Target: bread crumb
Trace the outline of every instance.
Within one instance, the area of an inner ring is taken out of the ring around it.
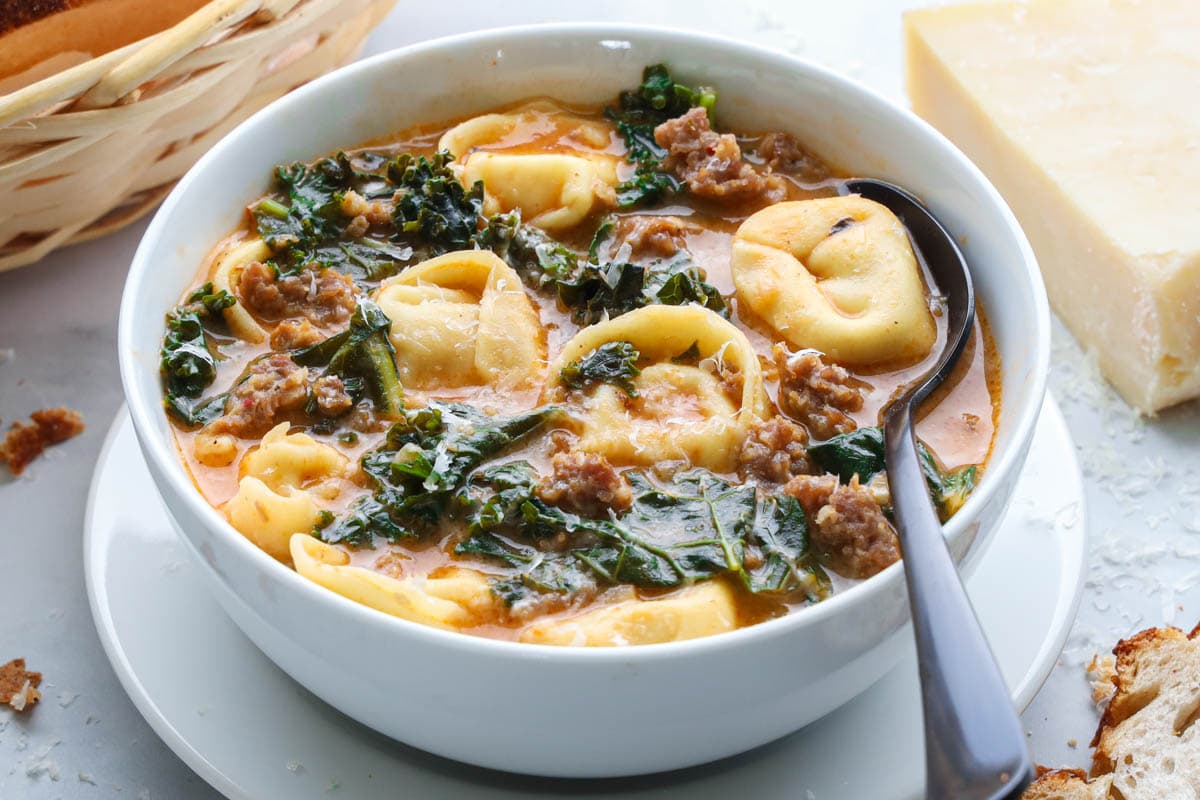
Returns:
[[[42,697],[37,687],[41,684],[42,673],[27,671],[24,658],[18,658],[0,666],[0,702],[5,703],[18,713],[30,711]]]
[[[1097,707],[1102,709],[1108,705],[1116,691],[1116,661],[1113,655],[1106,655],[1102,657],[1094,655],[1087,668],[1087,672],[1092,690],[1092,700]]]
[[[1074,749],[1077,747],[1078,743],[1077,739],[1072,738],[1067,740],[1067,746],[1072,749]]]
[[[80,413],[65,407],[37,410],[31,415],[32,425],[18,421],[13,423],[0,445],[0,461],[5,462],[13,475],[19,476],[30,463],[44,452],[46,447],[63,442],[83,432],[85,426]]]

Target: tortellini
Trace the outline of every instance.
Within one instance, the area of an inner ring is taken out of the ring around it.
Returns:
[[[425,261],[384,282],[376,294],[376,302],[391,320],[390,338],[394,347],[398,374],[405,387],[420,389],[450,388],[483,384],[513,388],[532,387],[539,382],[546,359],[545,334],[516,272],[497,256],[489,251],[460,251]]]
[[[668,597],[652,600],[630,600],[583,613],[573,618],[534,622],[521,633],[520,640],[527,643],[578,646],[611,646],[648,644],[686,640],[732,630],[738,626],[736,604],[731,588],[721,581],[711,581],[683,589]]]
[[[267,244],[260,238],[255,238],[239,244],[230,249],[219,258],[211,274],[214,289],[223,290],[236,297],[236,288],[242,269],[256,261],[261,261],[270,257],[271,251]],[[266,341],[268,333],[239,302],[223,310],[223,316],[232,333],[240,339],[256,344]]]
[[[930,352],[936,340],[936,326],[927,301],[922,276],[903,225],[886,207],[857,195],[777,203],[754,214],[739,227],[732,246],[732,274],[739,298],[793,346],[820,350],[842,364],[869,365],[918,361]]]
[[[497,602],[486,577],[473,569],[453,568],[436,577],[405,578],[397,579],[363,567],[351,566],[349,553],[304,534],[296,534],[290,538],[290,552],[297,572],[312,581],[351,600],[407,620],[446,629],[469,627],[482,623],[495,615]]]
[[[566,230],[578,224],[597,207],[612,204],[618,177],[619,156],[609,152],[611,132],[599,123],[559,111],[545,104],[532,104],[512,112],[489,114],[467,120],[443,134],[438,147],[455,154],[463,183],[469,185],[482,180],[485,187],[484,211],[489,215],[519,208],[525,220],[548,231]],[[531,139],[540,139],[548,145],[535,153],[519,151]]]
[[[549,381],[559,385],[563,368],[608,342],[629,342],[639,351],[641,361],[651,361],[633,381],[638,397],[632,398],[615,385],[603,384],[585,390],[580,409],[575,412],[581,424],[580,449],[600,453],[616,465],[653,465],[665,461],[683,460],[719,472],[734,470],[738,450],[752,421],[765,416],[766,400],[758,358],[745,334],[714,312],[696,305],[681,306],[651,305],[584,329],[569,341],[550,370]],[[693,349],[697,359],[711,366],[674,362]],[[558,386],[556,394],[565,394],[564,387]]]
[[[239,467],[241,475],[237,492],[225,506],[225,513],[233,526],[270,555],[285,562],[289,559],[289,540],[292,534],[311,530],[320,517],[317,499],[331,500],[341,491],[334,480],[346,472],[347,459],[330,446],[320,443],[303,433],[289,434],[287,422],[278,425],[265,435],[260,446],[244,456]]]

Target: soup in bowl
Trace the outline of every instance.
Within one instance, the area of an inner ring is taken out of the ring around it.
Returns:
[[[682,766],[740,751],[806,724],[862,690],[894,663],[904,644],[906,612],[879,425],[888,401],[935,360],[945,335],[944,304],[903,224],[883,206],[844,191],[846,177],[888,177],[921,194],[965,242],[982,301],[970,348],[950,380],[923,408],[918,426],[927,481],[954,553],[968,568],[997,524],[1027,446],[1044,386],[1046,303],[1025,240],[987,182],[950,145],[913,118],[844,80],[781,55],[684,33],[568,26],[472,35],[377,57],[285,99],[234,132],[191,172],[160,211],[138,253],[122,312],[122,367],[139,436],[173,517],[230,614],[269,656],[317,694],[374,728],[435,752],[502,769],[560,775],[621,775]],[[437,79],[418,93],[395,86],[438,63]],[[650,708],[654,721],[612,740],[623,719]],[[727,680],[752,696],[709,703]],[[886,142],[871,139],[873,119],[890,125]],[[516,715],[528,737],[503,735]],[[699,719],[722,719],[719,732],[697,729]]]

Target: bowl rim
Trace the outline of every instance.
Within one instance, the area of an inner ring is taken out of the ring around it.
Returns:
[[[534,46],[545,38],[585,39],[591,42],[641,40],[653,45],[670,44],[764,62],[781,70],[802,73],[891,113],[931,142],[941,157],[969,176],[1015,241],[1022,260],[1019,271],[1033,298],[1030,335],[1032,367],[1027,383],[1029,399],[1011,424],[1010,445],[987,462],[987,476],[943,529],[948,542],[958,540],[1002,483],[1001,477],[1019,468],[1023,452],[1039,416],[1048,376],[1050,349],[1049,305],[1035,255],[1014,214],[989,180],[955,145],[912,111],[851,77],[800,56],[726,36],[656,25],[583,22],[504,26],[457,34],[403,46],[349,64],[316,79],[275,100],[228,132],[187,171],[156,211],[135,252],[122,296],[118,326],[118,355],[124,393],[143,454],[159,479],[217,536],[234,539],[233,547],[286,585],[343,614],[350,625],[372,628],[386,635],[414,636],[429,645],[485,656],[535,658],[574,664],[618,661],[675,659],[750,644],[757,640],[793,634],[807,625],[815,625],[855,604],[867,603],[904,576],[901,561],[813,606],[735,630],[689,640],[624,647],[560,647],[489,638],[436,627],[400,618],[350,599],[309,580],[267,554],[238,532],[195,488],[171,441],[158,434],[155,414],[162,414],[161,397],[148,398],[138,393],[136,376],[147,367],[136,359],[134,347],[138,300],[154,254],[168,234],[167,220],[200,175],[222,159],[246,131],[265,125],[284,109],[297,108],[384,65],[396,65],[428,53]]]

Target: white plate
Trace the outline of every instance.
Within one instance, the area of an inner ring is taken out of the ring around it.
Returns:
[[[250,643],[211,599],[172,530],[141,457],[128,416],[120,412],[99,458],[89,500],[84,543],[88,594],[99,635],[121,683],[152,728],[199,775],[230,798],[447,798],[604,796],[718,798],[741,796],[811,800],[898,800],[922,796],[923,752],[916,666],[912,655],[862,696],[810,727],[758,750],[701,768],[640,778],[588,781],[535,779],[482,770],[435,757],[384,738],[348,719],[293,682]],[[1065,641],[1080,595],[1085,554],[1083,491],[1072,443],[1056,403],[1048,397],[1009,516],[967,586],[1020,709],[1026,707],[1050,671]],[[397,680],[403,680],[403,664],[396,664]]]

